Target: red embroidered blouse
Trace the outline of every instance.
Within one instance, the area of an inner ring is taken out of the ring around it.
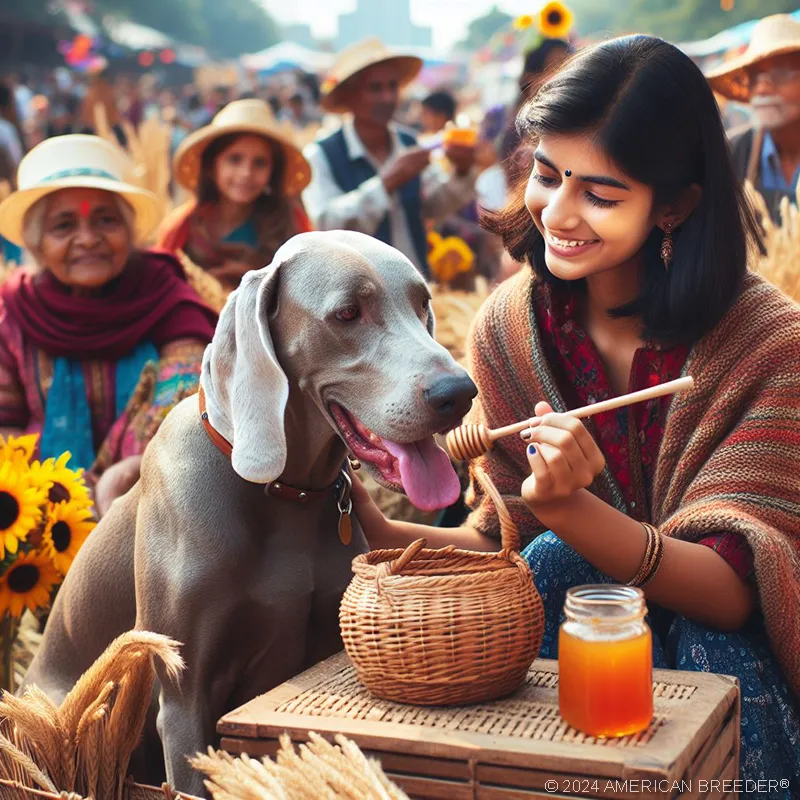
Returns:
[[[542,285],[534,294],[534,311],[546,355],[563,398],[568,407],[575,408],[614,397],[600,354],[591,339],[575,320],[575,299]],[[670,397],[664,397],[597,415],[593,419],[593,431],[597,442],[633,516],[648,520],[649,510],[636,507],[644,494],[648,502]],[[648,344],[636,351],[632,364],[628,393],[679,378],[689,353],[688,344],[664,348]],[[716,550],[744,580],[752,578],[754,557],[744,537],[734,533],[723,533],[703,538],[700,543]],[[636,440],[630,441],[631,422],[635,426]],[[637,480],[644,483],[643,492],[637,491]]]

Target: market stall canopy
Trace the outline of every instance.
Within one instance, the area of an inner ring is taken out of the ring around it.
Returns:
[[[313,50],[292,42],[282,42],[259,52],[242,56],[240,60],[242,64],[246,69],[262,74],[270,74],[279,72],[299,69],[312,73],[325,71],[333,64],[334,54]]]
[[[103,24],[109,38],[117,45],[135,51],[171,49],[175,54],[175,60],[179,63],[192,67],[200,65],[208,60],[208,56],[203,48],[196,46],[184,44],[157,30],[143,25],[125,20],[114,20],[106,19]]]
[[[752,20],[725,30],[706,40],[680,43],[678,47],[691,58],[704,58],[716,55],[720,55],[735,50],[746,47],[749,42],[753,29],[759,20]],[[792,12],[791,16],[800,21],[800,10]]]

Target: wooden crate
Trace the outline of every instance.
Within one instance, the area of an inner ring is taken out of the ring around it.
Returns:
[[[194,796],[177,792],[165,784],[160,788],[138,784],[128,778],[124,785],[123,794],[123,800],[202,800]],[[25,790],[30,793],[31,800],[64,800],[64,795],[57,795],[39,790]],[[2,790],[5,782],[0,780],[0,797],[4,796]]]
[[[279,736],[286,731],[297,742],[306,740],[310,730],[330,737],[339,732],[356,742],[367,753],[379,758],[388,776],[414,798],[441,798],[445,800],[522,800],[555,797],[734,798],[733,781],[739,777],[740,709],[738,682],[733,678],[709,674],[656,670],[654,676],[654,718],[647,732],[620,739],[596,740],[567,727],[558,714],[558,662],[536,660],[523,687],[511,697],[482,705],[457,708],[439,708],[408,706],[377,700],[360,684],[344,651],[223,717],[218,724],[222,748],[233,754],[275,755]]]

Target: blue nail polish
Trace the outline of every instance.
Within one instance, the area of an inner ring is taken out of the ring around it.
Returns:
[[[529,444],[527,449],[528,455],[535,455],[536,453],[536,449],[534,445],[533,444]]]

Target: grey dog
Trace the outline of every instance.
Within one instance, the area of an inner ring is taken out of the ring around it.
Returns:
[[[26,678],[58,703],[113,639],[133,627],[165,634],[180,642],[187,667],[178,686],[159,674],[157,724],[169,783],[179,790],[202,795],[202,778],[189,767],[185,758],[215,742],[215,724],[222,715],[340,649],[337,608],[351,576],[350,561],[369,547],[353,516],[352,540],[345,546],[338,535],[342,497],[337,489],[347,483],[343,469],[349,449],[383,485],[406,493],[421,507],[444,507],[456,499],[460,487],[447,457],[433,442],[433,435],[458,424],[478,392],[467,374],[434,339],[429,288],[410,262],[396,250],[360,233],[338,232],[301,234],[283,245],[270,266],[248,273],[229,299],[204,358],[201,381],[210,428],[233,446],[229,455],[216,445],[202,419],[197,395],[184,401],[170,413],[145,453],[139,482],[112,506],[80,551],[56,599],[41,647]],[[306,500],[274,490],[276,485],[307,489]]]

